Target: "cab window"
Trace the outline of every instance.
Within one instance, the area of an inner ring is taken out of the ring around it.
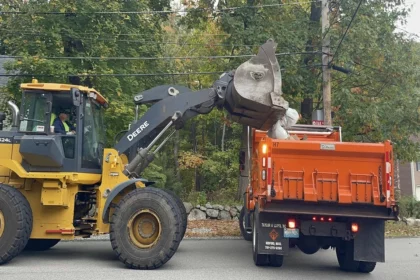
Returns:
[[[48,95],[43,93],[38,93],[26,92],[23,101],[21,114],[20,131],[25,132],[44,132],[47,126],[46,117],[46,113],[48,109]]]
[[[102,117],[102,107],[94,101],[88,98],[84,105],[84,118],[83,139],[82,143],[83,147],[82,158],[82,168],[88,168],[97,169],[101,167],[101,163],[103,150],[105,139],[105,134],[104,125]]]

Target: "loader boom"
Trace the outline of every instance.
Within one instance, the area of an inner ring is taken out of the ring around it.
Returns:
[[[133,152],[133,147],[138,148],[136,157],[130,156],[131,160],[124,172],[126,176],[138,178],[141,173],[154,158],[154,153],[149,153],[152,147],[169,128],[173,127],[177,130],[182,128],[187,120],[201,114],[208,114],[216,107],[220,109],[226,109],[233,121],[259,129],[269,129],[284,116],[289,104],[282,98],[280,68],[275,55],[276,44],[270,40],[260,48],[259,53],[234,71],[224,73],[219,79],[214,82],[211,88],[194,92],[185,87],[177,85],[168,85],[158,86],[143,92],[134,97],[134,103],[138,105],[154,103],[148,110],[130,129],[114,147],[121,154],[129,150]]]

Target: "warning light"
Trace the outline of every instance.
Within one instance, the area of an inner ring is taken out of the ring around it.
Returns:
[[[324,221],[324,217],[321,217],[320,220],[323,221]]]
[[[332,222],[332,218],[331,217],[327,219],[329,220],[327,221]]]
[[[267,153],[267,144],[263,144],[262,149],[262,153],[265,154]]]
[[[289,219],[288,222],[288,228],[293,229],[297,228],[296,227],[296,223],[294,219]]]
[[[318,220],[317,219],[315,216],[311,219],[314,221]]]
[[[354,233],[358,232],[359,228],[357,223],[352,223],[351,226],[351,231]]]

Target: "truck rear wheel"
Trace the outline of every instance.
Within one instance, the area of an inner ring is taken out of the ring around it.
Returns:
[[[181,230],[182,228],[181,234],[181,238],[182,240],[184,236],[187,228],[187,218],[188,216],[186,212],[186,209],[182,201],[174,192],[170,190],[164,189],[164,191],[165,191],[172,196],[174,200],[177,204],[181,212],[182,219],[182,223]]]
[[[155,269],[160,267],[170,260],[175,253],[181,241],[180,223],[182,223],[181,212],[178,206],[172,197],[163,190],[150,187],[133,190],[122,198],[116,207],[111,220],[111,225],[110,236],[112,247],[118,257],[127,267],[135,269]]]
[[[359,266],[358,271],[364,273],[368,273],[372,272],[375,268],[376,266],[376,262],[368,262],[360,261],[360,262]]]
[[[32,231],[33,222],[32,211],[26,198],[16,189],[10,186],[0,184],[0,264],[4,264],[10,261],[21,253],[27,244]]]
[[[282,255],[269,255],[269,262],[271,266],[276,267],[281,267],[283,264],[284,256]]]
[[[242,210],[240,211],[239,220],[239,225],[241,233],[243,237],[246,241],[252,241],[253,238],[252,233],[252,229],[251,231],[247,231],[245,228],[245,207],[242,207]]]
[[[29,239],[29,240],[24,250],[31,251],[43,251],[47,250],[51,248],[60,242],[60,239]]]
[[[339,245],[336,249],[336,253],[340,268],[345,271],[356,272],[369,273],[373,271],[376,266],[376,262],[372,262],[358,261],[354,260],[354,241],[341,241]]]

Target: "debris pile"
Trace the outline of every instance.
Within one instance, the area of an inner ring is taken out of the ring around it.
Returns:
[[[300,140],[296,136],[292,136],[288,133],[287,129],[288,129],[295,125],[298,121],[300,117],[298,112],[294,109],[290,108],[288,108],[285,115],[275,123],[273,127],[268,130],[267,135],[269,137],[273,139],[287,140]]]

